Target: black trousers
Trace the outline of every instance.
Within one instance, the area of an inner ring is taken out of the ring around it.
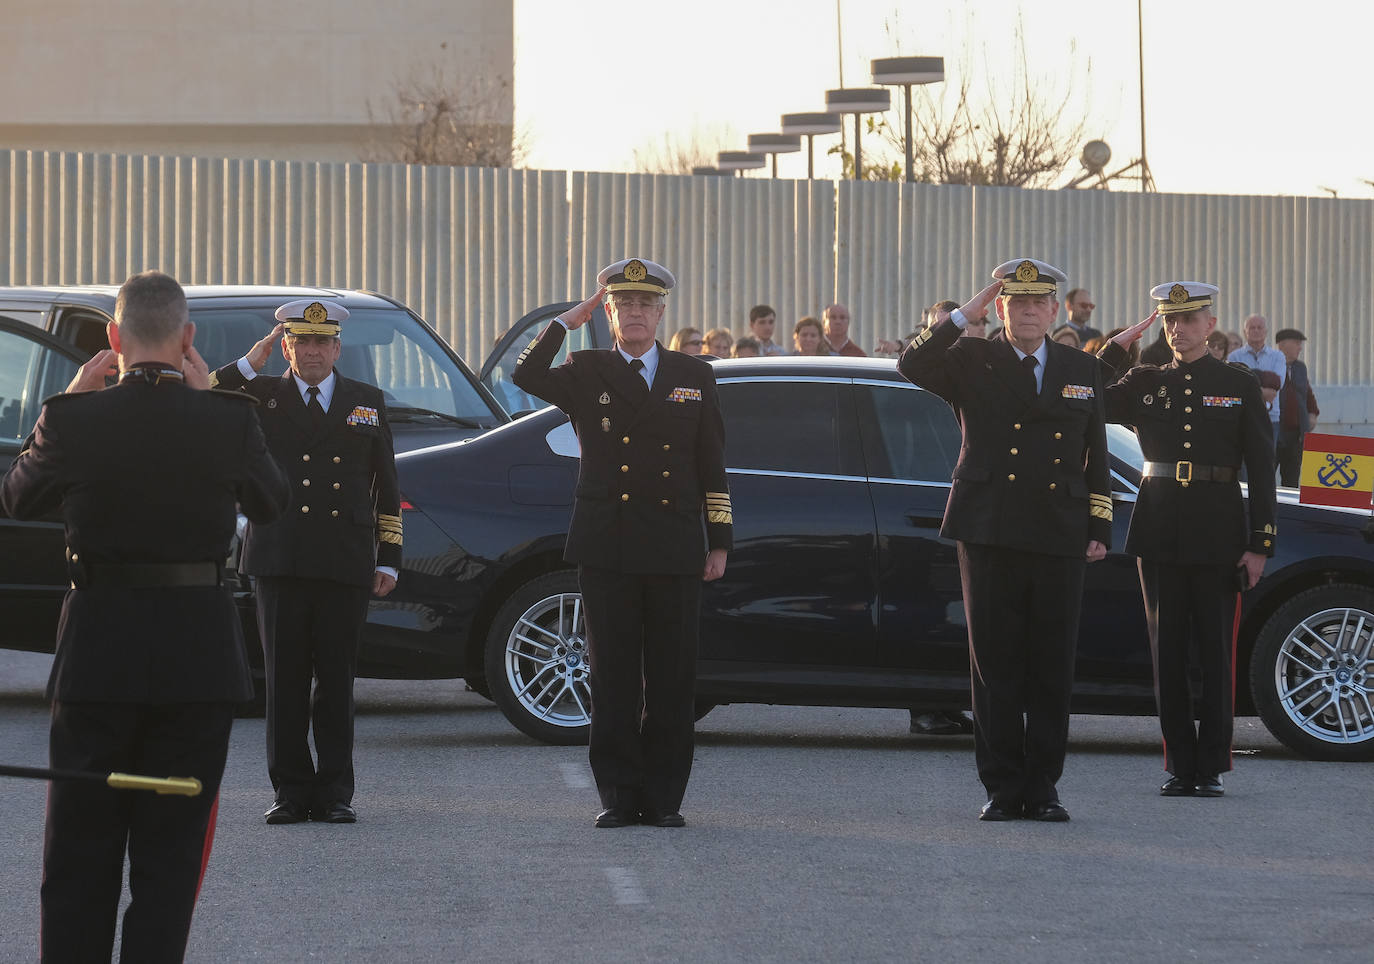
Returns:
[[[353,689],[360,635],[366,616],[370,589],[326,580],[266,576],[255,578],[258,625],[264,648],[267,691],[266,739],[269,776],[278,801],[290,801],[306,809],[352,800],[355,780],[352,755],[354,736],[354,708]],[[312,726],[318,766],[311,756],[308,737]]]
[[[1156,698],[1165,750],[1165,766],[1170,773],[1185,778],[1215,775],[1232,770],[1232,745],[1234,693],[1235,628],[1239,601],[1234,565],[1174,565],[1141,558],[1139,568],[1154,665]],[[1200,700],[1195,704],[1190,684],[1190,650],[1195,643],[1202,676]]]
[[[960,542],[958,552],[969,634],[976,759],[979,775],[990,799],[1009,810],[1058,800],[1056,785],[1062,775],[1067,746],[1069,705],[1072,689],[1085,560]]]
[[[131,899],[124,915],[120,957],[122,961],[179,962],[183,958],[196,898],[212,842],[219,788],[227,755],[233,712],[233,703],[139,704],[56,702],[52,706],[49,755],[53,768],[159,776],[194,776],[202,782],[202,793],[195,797],[117,790],[95,783],[52,781],[48,789],[41,893],[40,953],[44,962],[110,962],[127,850]]]
[[[632,574],[584,566],[579,568],[579,581],[584,603],[590,658],[591,717],[589,758],[603,806],[672,812],[680,809],[690,773],[694,746],[694,695],[701,585],[701,576]]]
[[[1276,455],[1280,476],[1280,484],[1284,486],[1299,486],[1303,451],[1305,433],[1298,429],[1280,429],[1276,443]]]

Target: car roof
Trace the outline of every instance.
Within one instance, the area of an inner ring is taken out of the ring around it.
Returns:
[[[337,301],[348,307],[393,307],[397,304],[385,296],[370,292],[328,287],[279,285],[182,285],[188,299],[192,304],[214,302],[231,303],[237,300],[269,303],[308,298],[325,298]],[[0,301],[31,301],[86,305],[112,312],[119,289],[118,285],[71,285],[67,286],[44,286],[0,287]]]
[[[907,383],[897,370],[895,360],[883,358],[862,358],[838,356],[773,356],[764,358],[716,359],[711,362],[718,380],[743,377],[820,377],[867,378]]]

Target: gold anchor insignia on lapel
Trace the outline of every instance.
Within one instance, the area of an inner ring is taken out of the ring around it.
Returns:
[[[277,400],[274,398],[270,398],[267,403],[267,407],[273,409],[277,407]]]
[[[1152,405],[1154,402],[1154,396],[1149,394],[1144,395],[1142,400],[1145,405]]]
[[[599,399],[599,404],[606,405],[610,404],[610,397],[607,392],[603,392]]]
[[[609,432],[611,427],[611,423],[609,418],[603,418],[601,421],[601,427],[603,432]]]

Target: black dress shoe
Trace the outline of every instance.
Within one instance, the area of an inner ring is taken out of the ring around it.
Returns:
[[[1225,795],[1220,776],[1200,776],[1196,782],[1195,794],[1200,797],[1220,797]]]
[[[640,820],[639,812],[627,808],[611,807],[601,811],[595,818],[595,828],[619,828],[638,824]]]
[[[934,712],[912,712],[910,719],[909,732],[913,734],[928,735],[955,735],[963,732],[960,724],[949,719],[945,713],[941,711]]]
[[[1026,819],[1043,822],[1066,822],[1070,820],[1070,815],[1059,801],[1049,801],[1026,807],[1025,815]]]
[[[341,801],[335,801],[311,811],[311,819],[318,822],[341,824],[348,823],[355,823],[357,819],[356,811],[348,804]]]
[[[1171,797],[1190,796],[1194,795],[1196,786],[1194,779],[1190,777],[1173,776],[1161,787],[1159,792],[1161,796]]]
[[[264,814],[266,823],[272,825],[291,824],[303,822],[308,819],[308,809],[290,800],[279,800],[274,802]]]
[[[667,812],[649,809],[641,813],[641,823],[647,826],[670,828],[683,827],[687,821],[679,811]]]
[[[994,800],[990,800],[982,807],[979,818],[981,821],[994,822],[1009,821],[1019,819],[1021,815],[1019,807],[1002,804]]]

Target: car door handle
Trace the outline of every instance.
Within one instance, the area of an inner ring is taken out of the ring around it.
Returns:
[[[939,528],[943,523],[943,515],[934,515],[918,510],[910,510],[905,513],[905,517],[913,526],[925,528]]]

